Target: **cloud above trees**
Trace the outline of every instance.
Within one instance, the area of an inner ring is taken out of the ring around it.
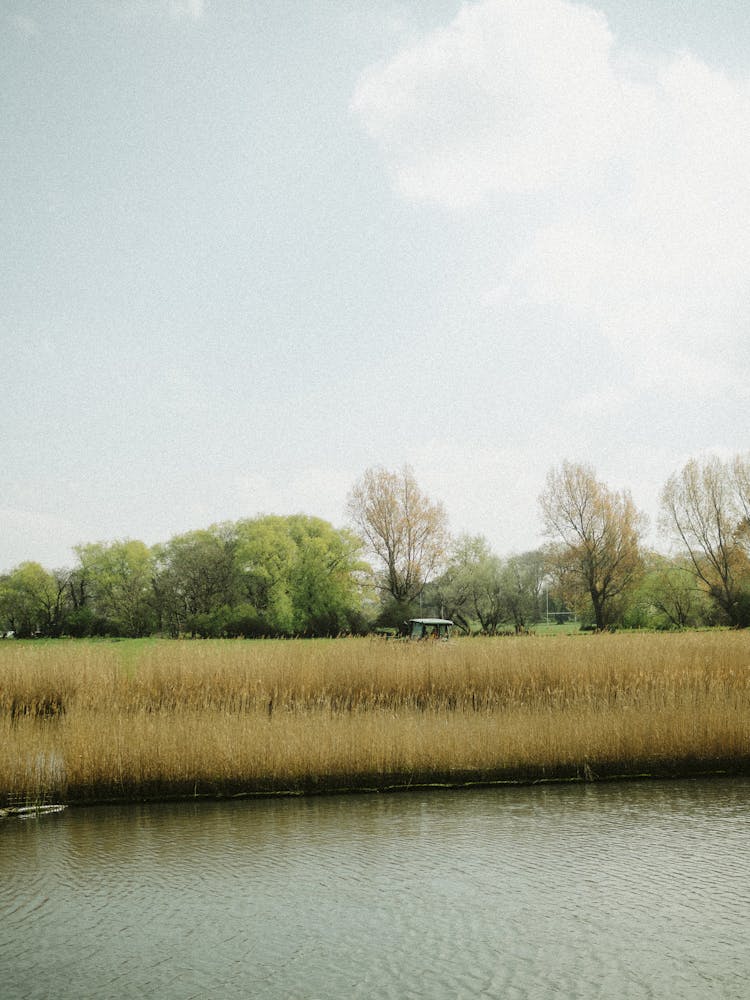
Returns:
[[[603,16],[594,7],[557,0],[486,0],[463,6],[453,21],[364,72],[350,103],[353,111],[380,148],[396,190],[402,197],[495,222],[498,243],[512,246],[511,264],[498,257],[497,282],[487,296],[499,309],[509,298],[558,311],[605,343],[618,359],[630,396],[645,392],[693,392],[710,398],[728,391],[747,396],[750,351],[741,318],[747,313],[750,246],[745,220],[750,210],[750,80],[731,78],[688,51],[645,55],[622,49]]]

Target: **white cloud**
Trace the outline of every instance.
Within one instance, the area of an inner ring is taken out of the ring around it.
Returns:
[[[18,32],[22,35],[28,37],[33,37],[39,34],[39,27],[38,23],[33,17],[22,14],[17,14],[10,19]]]
[[[452,210],[497,215],[497,242],[515,246],[512,266],[498,272],[496,292],[486,297],[497,305],[507,299],[550,307],[590,330],[613,352],[632,393],[650,391],[745,392],[750,360],[744,321],[750,301],[746,277],[750,270],[750,241],[746,221],[750,213],[750,81],[731,79],[688,52],[666,54],[659,61],[620,51],[603,16],[591,7],[557,0],[486,0],[464,6],[451,23],[362,74],[351,107],[383,150],[396,189],[403,197],[436,203]],[[508,207],[522,224],[507,228]]]
[[[198,21],[203,17],[205,8],[204,0],[169,0],[169,10],[171,15],[177,18],[185,18],[194,21]]]
[[[407,196],[455,206],[473,205],[494,192],[534,192],[565,179],[615,145],[622,120],[621,84],[613,74],[610,57],[612,38],[603,17],[593,10],[555,0],[536,2],[510,0],[465,5],[451,24],[363,74],[351,103],[370,133],[383,144],[398,189]]]
[[[170,18],[176,21],[188,21],[196,23],[204,17],[206,12],[206,0],[121,0],[114,8],[114,14],[127,23],[136,24],[150,21],[155,18],[159,19]]]

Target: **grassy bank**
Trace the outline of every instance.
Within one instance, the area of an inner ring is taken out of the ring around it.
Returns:
[[[359,639],[323,641],[176,641],[0,643],[0,805],[20,801],[79,801],[376,787],[489,780],[590,779],[626,774],[677,774],[724,770],[750,773],[750,635],[736,632],[532,637],[461,641],[434,645]]]

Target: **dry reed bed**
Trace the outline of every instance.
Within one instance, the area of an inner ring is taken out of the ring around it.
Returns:
[[[460,641],[435,645],[363,640],[247,642],[0,643],[0,802],[60,798],[66,801],[255,791],[300,790],[468,780],[527,780],[747,768],[750,763],[750,636],[736,632],[657,635],[646,634]]]

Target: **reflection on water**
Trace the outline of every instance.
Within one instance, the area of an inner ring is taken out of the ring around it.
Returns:
[[[750,933],[749,780],[723,780],[505,789],[352,797],[91,808],[0,825],[0,995],[4,998],[205,997],[336,998],[614,997],[747,998],[750,990]]]

